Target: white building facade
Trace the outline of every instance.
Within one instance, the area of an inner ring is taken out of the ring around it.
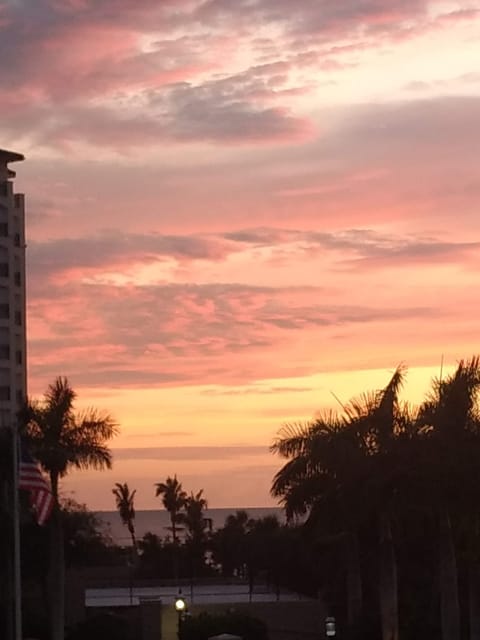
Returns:
[[[9,164],[24,160],[21,154],[0,149],[0,428],[12,426],[16,423],[16,413],[23,404],[27,394],[26,381],[26,296],[25,273],[25,233],[24,196],[14,192],[14,184],[15,172],[9,168]]]

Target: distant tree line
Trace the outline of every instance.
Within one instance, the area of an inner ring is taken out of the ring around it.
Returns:
[[[118,511],[122,521],[130,532],[135,559],[135,576],[140,578],[193,580],[215,577],[249,582],[252,588],[257,580],[265,582],[277,589],[285,585],[310,594],[316,591],[312,579],[308,579],[310,558],[305,554],[304,543],[295,527],[281,525],[277,517],[269,516],[253,520],[245,510],[238,510],[227,517],[223,527],[213,530],[211,519],[206,516],[208,504],[201,490],[187,494],[176,475],[155,485],[156,495],[162,497],[162,504],[170,516],[169,533],[164,537],[148,531],[137,542],[135,532],[134,491],[130,491],[127,483],[117,483],[113,490]]]

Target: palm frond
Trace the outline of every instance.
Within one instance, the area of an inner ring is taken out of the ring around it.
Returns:
[[[421,406],[419,412],[419,423],[424,426],[428,425],[437,434],[457,436],[476,429],[478,413],[478,398],[480,391],[480,359],[477,355],[468,360],[460,360],[455,371],[445,379],[435,378],[432,382],[432,388],[425,401]]]
[[[78,469],[84,469],[92,468],[96,470],[112,469],[112,457],[110,449],[105,445],[89,443],[78,443],[75,448],[69,452],[69,461],[70,465]]]
[[[130,532],[134,536],[135,531],[134,522],[135,517],[134,498],[137,490],[130,491],[127,483],[115,483],[115,487],[111,491],[115,495],[116,505],[123,524],[127,526]]]
[[[302,451],[309,436],[312,427],[312,423],[309,422],[305,423],[287,423],[281,426],[276,438],[270,448],[271,451],[278,454],[283,457],[289,457],[296,455]]]
[[[365,392],[356,397],[349,400],[345,407],[346,420],[349,422],[355,422],[368,416],[378,408],[378,392]]]
[[[44,395],[44,401],[45,409],[53,415],[64,416],[71,415],[73,412],[73,404],[76,397],[76,393],[70,385],[67,378],[59,376],[53,383],[49,385],[45,394]]]
[[[103,440],[109,440],[119,434],[118,425],[114,418],[108,412],[99,410],[95,408],[89,408],[80,412],[76,415],[74,428],[89,434],[95,434],[96,437]]]

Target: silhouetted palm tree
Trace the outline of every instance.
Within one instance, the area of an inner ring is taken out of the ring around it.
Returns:
[[[458,640],[461,634],[457,562],[452,526],[452,512],[465,511],[465,504],[478,504],[478,496],[473,493],[479,485],[480,429],[480,416],[478,402],[480,390],[480,358],[474,357],[467,361],[460,361],[455,372],[443,380],[438,378],[434,380],[432,390],[420,409],[419,422],[427,431],[430,454],[428,467],[425,472],[429,475],[429,497],[437,514],[440,552],[439,564],[442,634],[443,640]]]
[[[184,512],[180,513],[178,517],[178,521],[185,525],[186,533],[186,547],[189,559],[191,576],[192,578],[198,575],[204,568],[205,554],[211,526],[211,520],[205,517],[205,511],[208,506],[207,500],[203,496],[203,489],[194,494],[193,492],[185,499],[184,508]]]
[[[59,500],[59,480],[73,468],[80,469],[94,468],[99,470],[111,467],[111,453],[106,443],[117,433],[117,426],[111,415],[92,408],[76,413],[74,409],[76,394],[65,377],[59,377],[48,388],[42,401],[31,403],[28,410],[28,421],[25,427],[25,433],[32,452],[49,475],[55,504],[51,520],[52,544],[51,567],[52,581],[51,596],[52,640],[64,640],[64,582],[63,533],[61,524]]]
[[[172,536],[174,544],[177,544],[178,540],[177,531],[177,525],[179,521],[178,515],[184,507],[187,496],[175,474],[173,478],[169,476],[164,483],[156,483],[156,496],[162,496],[162,502],[165,509],[169,512],[171,524]]]
[[[349,428],[345,416],[330,412],[318,416],[313,423],[284,425],[272,446],[272,450],[288,460],[275,476],[272,486],[272,495],[280,499],[288,520],[305,516],[308,528],[317,530],[321,538],[343,546],[346,563],[347,581],[347,613],[349,626],[353,627],[360,617],[363,596],[358,545],[358,527],[364,516],[362,509],[364,501],[363,490],[367,464],[363,440],[353,427]]]
[[[343,414],[329,413],[306,425],[288,425],[282,429],[271,449],[289,460],[275,476],[272,488],[273,495],[280,498],[286,509],[287,517],[307,514],[310,525],[321,524],[324,534],[343,539],[347,569],[347,590],[349,627],[353,627],[359,619],[362,603],[362,586],[358,548],[358,528],[368,515],[365,505],[370,504],[370,514],[377,522],[380,547],[380,580],[382,587],[379,594],[383,637],[392,640],[398,639],[398,616],[396,566],[391,529],[391,496],[398,483],[395,467],[391,465],[390,453],[397,436],[408,424],[408,416],[398,402],[398,393],[403,380],[403,368],[399,366],[386,387],[380,391],[364,395],[345,405]]]
[[[402,459],[396,455],[398,438],[404,433],[405,429],[410,430],[409,414],[399,402],[399,392],[404,380],[404,368],[400,365],[385,388],[367,397],[369,401],[363,402],[352,401],[346,408],[348,424],[361,433],[366,445],[367,463],[370,470],[366,484],[374,510],[378,534],[379,550],[379,593],[382,634],[384,640],[399,640],[397,568],[392,531],[392,518],[394,509],[393,498],[401,487],[402,480]]]
[[[127,528],[130,534],[134,551],[136,551],[137,546],[136,542],[134,521],[135,517],[134,498],[137,490],[130,491],[127,483],[116,483],[112,492],[115,496],[116,504],[122,522]]]
[[[246,538],[248,531],[249,516],[247,511],[243,510],[237,510],[234,514],[230,514],[226,519],[224,526],[216,531],[212,537],[212,548],[214,561],[221,565],[222,575],[230,577],[235,574],[243,576],[245,572],[246,562]]]
[[[192,493],[184,499],[184,513],[180,513],[178,517],[178,521],[185,525],[188,540],[192,542],[203,542],[210,523],[205,516],[205,511],[208,506],[208,502],[203,496],[203,489],[195,494]]]

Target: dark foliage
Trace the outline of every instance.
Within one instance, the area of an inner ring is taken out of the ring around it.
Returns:
[[[111,539],[105,531],[105,526],[95,513],[91,511],[84,505],[70,499],[62,503],[62,515],[64,535],[66,565],[87,566],[119,564],[120,556],[120,550],[113,545]]]
[[[23,636],[26,638],[33,638],[36,640],[50,640],[50,636],[48,619],[45,611],[35,610],[29,607],[26,611],[24,605],[23,618]]]
[[[411,640],[421,637],[461,640],[480,636],[480,609],[478,605],[480,589],[480,519],[477,512],[480,499],[480,359],[475,358],[460,362],[453,373],[433,381],[432,390],[420,407],[415,410],[397,401],[404,371],[399,367],[386,388],[350,402],[341,414],[324,414],[305,425],[286,425],[271,448],[288,460],[274,478],[273,493],[282,500],[288,516],[301,515],[306,518],[305,529],[313,545],[312,557],[318,564],[317,584],[329,608],[338,618],[342,637],[378,639],[383,636]],[[356,538],[355,555],[349,553],[345,541]],[[360,581],[352,582],[353,571]]]
[[[232,611],[224,614],[211,614],[203,613],[197,616],[186,617],[181,627],[180,640],[208,640],[210,637],[224,633],[241,636],[243,640],[268,640],[268,637],[266,625],[260,620],[251,616]]]
[[[103,613],[91,617],[79,624],[68,633],[66,640],[134,640],[135,636],[133,625],[128,619],[120,615],[113,613]]]

